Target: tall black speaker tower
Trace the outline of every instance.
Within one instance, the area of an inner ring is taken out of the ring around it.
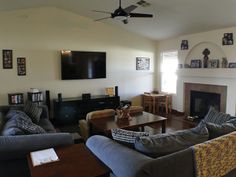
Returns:
[[[51,108],[50,103],[50,91],[48,90],[47,89],[45,93],[46,99],[46,104],[48,108],[49,112]]]
[[[118,96],[118,86],[115,86],[115,96]]]

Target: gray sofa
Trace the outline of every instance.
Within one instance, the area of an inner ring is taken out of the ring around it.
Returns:
[[[27,154],[32,151],[49,148],[54,147],[64,146],[73,144],[72,136],[68,133],[57,133],[54,127],[50,122],[48,114],[48,110],[46,106],[42,106],[43,110],[38,125],[44,129],[48,133],[40,134],[23,135],[9,136],[0,136],[0,177],[30,177],[27,161]],[[9,106],[0,106],[0,112],[2,115],[6,115],[10,108]]]
[[[122,177],[195,177],[194,166],[194,159],[193,152],[191,147],[185,149],[171,154],[156,158],[152,158],[120,144],[106,137],[98,135],[96,135],[89,138],[86,143],[87,147],[105,164],[112,170],[111,176]],[[236,177],[236,168],[224,176],[225,177]]]

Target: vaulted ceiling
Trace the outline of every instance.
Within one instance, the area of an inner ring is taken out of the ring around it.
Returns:
[[[228,27],[236,26],[236,0],[145,0],[152,5],[145,7],[139,6],[132,12],[139,13],[150,13],[154,15],[154,18],[135,18],[129,19],[129,23],[125,24],[119,20],[109,19],[93,23],[107,23],[115,26],[118,28],[123,28],[127,30],[155,40],[159,40],[173,37],[181,35],[195,33]],[[0,10],[4,11],[20,9],[40,7],[47,6],[51,6],[67,10],[92,19],[107,17],[107,14],[94,12],[91,10],[99,10],[111,12],[118,8],[118,0],[0,0]],[[138,0],[122,0],[122,6],[124,8],[130,5],[137,5]]]

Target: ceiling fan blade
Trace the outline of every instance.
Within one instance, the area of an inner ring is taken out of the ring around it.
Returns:
[[[138,17],[143,18],[141,17],[147,18],[151,18],[154,16],[152,14],[148,14],[134,13],[129,13],[130,17]]]
[[[93,12],[97,12],[102,13],[111,14],[111,12],[104,11],[96,10],[92,10]]]
[[[110,16],[109,17],[99,18],[101,19],[96,19],[93,21],[100,21],[105,19],[112,18]]]
[[[124,9],[125,12],[129,13],[138,7],[134,5],[131,5],[125,8]]]

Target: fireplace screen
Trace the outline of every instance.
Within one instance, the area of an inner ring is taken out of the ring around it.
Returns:
[[[220,109],[220,94],[214,93],[205,92],[197,91],[191,91],[190,94],[190,116],[197,116],[200,118],[204,118],[204,117],[207,113],[210,107],[211,106],[212,106],[217,110],[219,111]]]

